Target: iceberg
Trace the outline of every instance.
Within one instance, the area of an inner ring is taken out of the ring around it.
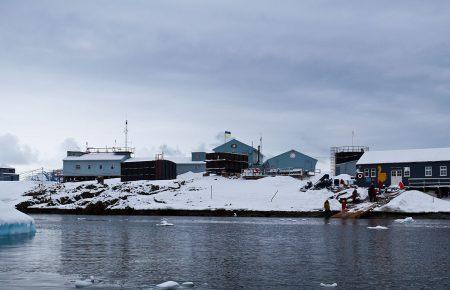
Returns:
[[[157,288],[169,290],[178,288],[179,287],[179,283],[178,283],[174,281],[169,281],[156,285]]]
[[[36,229],[35,226],[34,219],[10,206],[5,204],[0,201],[0,236],[6,236],[20,234],[26,234],[35,233]]]
[[[156,224],[156,226],[174,226],[174,224],[168,222],[166,219],[162,218],[159,224]]]
[[[367,227],[368,229],[377,230],[387,230],[388,228],[389,227],[380,226],[377,226],[373,227]]]
[[[320,283],[320,286],[323,287],[337,287],[338,286],[337,283],[328,284],[324,283]]]

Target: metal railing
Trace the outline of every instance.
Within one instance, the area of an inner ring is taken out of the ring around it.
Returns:
[[[430,187],[450,187],[450,178],[409,178],[409,187],[421,188]]]

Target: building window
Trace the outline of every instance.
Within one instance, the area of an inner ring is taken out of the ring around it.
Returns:
[[[90,170],[91,169],[91,165],[88,165],[88,169]]]
[[[440,166],[440,176],[442,177],[446,177],[447,175],[447,166]]]
[[[425,166],[425,176],[427,177],[431,177],[432,175],[432,168],[431,166],[427,166],[426,168]]]
[[[370,177],[370,173],[368,168],[367,168],[365,169],[364,170],[364,175],[366,178]]]
[[[75,169],[78,170],[82,169],[81,168],[81,165],[77,164],[76,166],[75,164]]]
[[[111,169],[113,170],[114,169],[114,165],[111,165]]]
[[[410,175],[410,167],[404,167],[404,177],[408,177],[409,179]]]
[[[371,170],[371,177],[376,177],[376,170],[377,169],[373,168]]]
[[[99,166],[100,171],[101,170],[103,169],[103,165],[101,163]]]

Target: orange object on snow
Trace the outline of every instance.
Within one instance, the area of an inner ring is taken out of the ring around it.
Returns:
[[[404,184],[402,183],[404,182],[399,182],[399,187],[402,191],[405,187]]]

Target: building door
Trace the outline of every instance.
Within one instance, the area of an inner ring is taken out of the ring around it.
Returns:
[[[399,183],[402,182],[402,170],[400,169],[395,169],[391,170],[391,186],[399,186]]]

